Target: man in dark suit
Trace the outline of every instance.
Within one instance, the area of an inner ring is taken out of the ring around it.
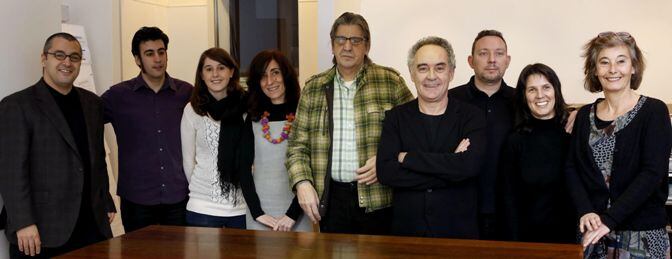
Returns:
[[[109,190],[103,141],[103,108],[101,98],[88,91],[72,85],[78,74],[82,59],[82,49],[76,38],[66,33],[56,33],[46,40],[42,55],[43,77],[36,84],[3,99],[0,103],[0,193],[4,198],[7,215],[6,235],[10,243],[10,257],[15,258],[34,256],[46,258],[53,257],[92,243],[104,240],[111,237],[110,223],[116,211]]]

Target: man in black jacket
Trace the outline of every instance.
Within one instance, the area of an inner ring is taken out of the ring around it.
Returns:
[[[34,257],[50,258],[98,241],[112,237],[110,225],[116,211],[110,194],[103,142],[103,107],[101,99],[93,93],[72,85],[78,74],[82,59],[82,49],[76,38],[66,33],[56,33],[46,40],[42,54],[43,77],[34,85],[4,98],[0,103],[0,172],[0,192],[4,199],[7,216],[6,236],[10,242],[10,254],[11,258]]]
[[[444,38],[428,37],[417,42],[411,49],[408,59],[408,64],[412,79],[418,91],[417,99],[394,108],[386,113],[377,158],[377,168],[379,181],[383,184],[393,187],[393,215],[392,232],[398,235],[478,239],[477,202],[479,165],[485,146],[485,120],[482,113],[475,107],[459,100],[447,98],[448,86],[454,75],[455,59],[452,47]]]

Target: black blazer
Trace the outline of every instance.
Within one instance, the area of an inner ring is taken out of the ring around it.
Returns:
[[[477,212],[478,208],[478,183],[477,178],[486,145],[484,113],[477,108],[459,100],[452,98],[438,125],[439,133],[433,142],[427,135],[418,105],[417,99],[394,108],[386,113],[377,156],[377,175],[380,183],[393,187],[393,233],[400,235],[464,238],[478,238]],[[463,138],[470,138],[470,145],[467,151],[455,154],[454,151]],[[408,152],[402,164],[397,161],[399,152]]]
[[[571,141],[566,169],[568,186],[579,217],[587,213],[593,212],[599,215],[603,223],[612,230],[648,230],[665,227],[667,223],[665,204],[668,194],[668,170],[669,156],[672,145],[672,130],[667,106],[661,101],[647,96],[647,99],[630,124],[616,133],[616,145],[614,151],[610,188],[607,187],[603,177],[595,162],[588,142],[590,127],[589,114],[591,105],[584,106],[578,112],[573,130],[574,134]],[[607,204],[611,197],[611,207],[607,210]]]
[[[116,212],[109,190],[109,187],[103,140],[103,108],[101,98],[86,90],[75,87],[72,91],[78,91],[86,125],[90,157],[82,158],[65,118],[44,81],[40,81],[34,85],[4,98],[0,103],[0,192],[3,197],[7,211],[7,225],[6,234],[9,242],[17,244],[16,231],[32,224],[36,224],[44,247],[56,247],[64,244],[72,234],[79,214],[84,177],[82,159],[89,159],[91,163],[91,197],[94,218],[103,236],[112,237],[106,212]]]

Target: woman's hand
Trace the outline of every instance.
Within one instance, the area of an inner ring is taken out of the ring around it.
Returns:
[[[588,213],[583,215],[580,219],[579,225],[579,229],[581,233],[585,233],[587,231],[594,231],[598,229],[599,227],[603,225],[599,216],[595,213]]]
[[[268,214],[264,214],[254,219],[258,222],[272,229],[276,228],[277,224],[277,220],[271,216],[267,215]]]
[[[284,216],[277,220],[277,224],[276,227],[273,228],[274,231],[282,231],[286,232],[291,231],[291,230],[295,223],[295,221],[286,215],[282,215]]]
[[[583,236],[582,240],[582,244],[584,248],[592,244],[596,244],[603,236],[607,235],[610,231],[610,229],[605,225],[603,224],[595,230],[593,231],[587,231]]]

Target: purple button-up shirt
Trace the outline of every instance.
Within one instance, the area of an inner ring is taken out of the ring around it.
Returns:
[[[179,202],[187,198],[188,190],[188,183],[183,170],[180,134],[180,124],[184,107],[188,102],[193,88],[189,83],[166,76],[164,84],[157,94],[148,87],[141,75],[135,78],[113,86],[102,95],[105,107],[105,120],[112,123],[117,139],[119,158],[118,187],[117,191],[119,196],[134,203],[145,205],[172,204]]]

